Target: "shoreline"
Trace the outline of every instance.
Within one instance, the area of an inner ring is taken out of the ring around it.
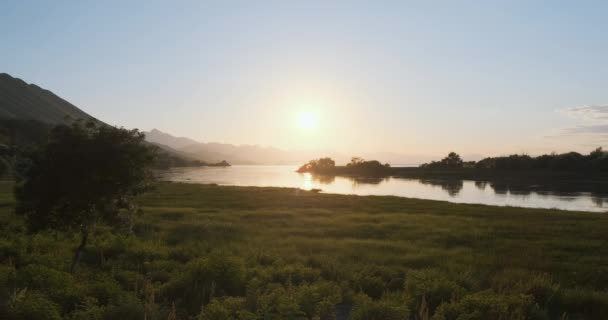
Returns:
[[[155,183],[160,184],[166,183],[171,184],[200,185],[201,186],[223,188],[227,189],[232,188],[242,189],[244,191],[248,189],[277,190],[283,191],[288,190],[296,192],[304,192],[331,196],[348,197],[369,197],[380,198],[385,197],[421,201],[438,202],[450,205],[468,205],[512,209],[519,209],[526,210],[530,209],[537,210],[547,210],[572,213],[584,213],[599,214],[608,213],[608,208],[603,208],[596,210],[590,210],[570,209],[551,207],[529,206],[519,206],[507,204],[491,204],[476,202],[469,202],[448,200],[427,198],[412,197],[390,194],[385,194],[381,195],[375,194],[360,194],[348,193],[328,192],[324,190],[310,189],[304,189],[295,187],[281,186],[265,186],[243,185],[208,183],[203,183],[190,180],[185,181],[163,180],[159,180]]]

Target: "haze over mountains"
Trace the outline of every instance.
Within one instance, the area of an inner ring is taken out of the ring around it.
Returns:
[[[338,163],[343,164],[349,162],[352,156],[358,156],[368,159],[377,159],[382,162],[387,162],[393,164],[420,164],[428,161],[434,157],[423,155],[406,155],[388,152],[373,152],[351,155],[328,150],[284,150],[272,147],[266,147],[255,145],[239,145],[220,143],[203,143],[187,137],[177,137],[157,129],[145,132],[147,141],[160,145],[166,146],[177,151],[203,161],[214,162],[225,160],[232,164],[266,164],[270,165],[293,164],[301,164],[313,159],[324,157],[331,157]],[[479,159],[482,155],[472,155],[467,158]]]
[[[194,159],[209,163],[213,163],[225,160],[232,164],[266,164],[270,165],[285,164],[301,164],[313,159],[323,157],[333,157],[337,163],[347,163],[352,156],[358,156],[368,159],[375,159],[393,164],[418,164],[428,161],[435,157],[422,155],[405,155],[397,153],[383,152],[355,154],[345,154],[329,150],[284,150],[272,147],[253,145],[237,145],[213,142],[209,143],[203,143],[187,137],[177,137],[157,129],[153,129],[145,133],[147,141],[157,145],[174,156],[178,156],[187,159]],[[29,84],[19,78],[15,78],[5,73],[0,73],[0,119],[19,120],[33,120],[50,125],[63,124],[68,124],[77,119],[97,119],[50,91],[33,84]],[[476,158],[479,156],[465,157],[466,158]]]

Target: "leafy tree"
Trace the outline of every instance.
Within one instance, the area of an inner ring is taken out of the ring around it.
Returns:
[[[24,215],[31,231],[50,229],[81,234],[80,244],[75,251],[70,271],[74,272],[90,232],[96,223],[105,223],[115,227],[129,225],[132,214],[138,211],[134,197],[146,190],[152,177],[149,169],[153,162],[155,153],[144,141],[144,135],[136,129],[130,130],[102,125],[91,122],[84,123],[79,121],[70,126],[60,125],[51,130],[48,143],[37,152],[28,155],[24,165],[18,167],[20,180],[16,185],[17,213]]]
[[[463,161],[460,156],[456,153],[454,152],[450,152],[446,158],[442,159],[442,164],[443,164],[447,167],[454,168],[458,168],[462,167],[463,163]]]
[[[328,157],[324,157],[326,158],[321,158],[317,160],[312,160],[298,169],[297,172],[303,173],[308,172],[321,173],[325,173],[329,172],[335,168],[335,161]]]

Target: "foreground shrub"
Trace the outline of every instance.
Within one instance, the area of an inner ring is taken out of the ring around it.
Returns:
[[[190,315],[197,315],[200,311],[202,306],[207,304],[214,296],[219,297],[228,295],[233,296],[244,295],[245,291],[245,274],[243,262],[240,259],[222,254],[213,254],[209,257],[196,260],[188,264],[183,272],[164,286],[161,291],[161,296],[167,299],[167,303],[177,298],[181,307],[185,308]]]
[[[548,319],[547,315],[538,308],[531,296],[523,295],[499,295],[487,292],[465,296],[461,301],[441,304],[432,318],[432,320],[458,320],[462,319],[473,320],[479,320],[494,319],[498,320],[537,319]]]
[[[420,311],[422,305],[430,311],[432,315],[434,311],[441,303],[454,300],[463,295],[465,291],[462,287],[453,281],[445,274],[435,269],[426,269],[422,270],[411,271],[407,273],[405,283],[405,290],[407,303],[409,308],[417,313]]]
[[[25,298],[17,300],[13,308],[15,319],[28,320],[61,320],[60,307],[48,299],[42,294],[34,292],[26,293]]]
[[[409,312],[407,307],[399,301],[395,302],[384,300],[378,301],[374,301],[364,297],[358,299],[352,314],[352,320],[404,320],[408,319]]]
[[[206,306],[204,308],[199,317],[199,320],[252,320],[257,319],[256,315],[250,312],[245,309],[246,303],[245,298],[228,297],[221,299],[214,299]]]

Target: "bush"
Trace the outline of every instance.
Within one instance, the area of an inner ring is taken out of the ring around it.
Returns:
[[[244,298],[228,297],[221,299],[214,299],[204,308],[199,317],[200,320],[251,320],[256,319],[256,315],[246,310],[246,303]]]
[[[528,319],[546,319],[549,317],[543,312],[542,312],[534,302],[532,297],[528,295],[499,295],[489,292],[484,292],[466,296],[461,300],[457,302],[447,303],[441,304],[432,318],[432,320],[455,320],[459,319],[476,320],[497,319],[495,320]]]
[[[359,282],[359,285],[362,291],[370,297],[374,299],[380,299],[384,293],[386,289],[384,281],[380,278],[375,276],[367,277],[364,276]]]
[[[108,320],[113,320],[117,319],[126,320],[140,320],[144,318],[144,307],[141,302],[135,299],[130,299],[126,301],[121,301],[121,303],[117,305],[112,305],[107,307],[103,315],[103,319]]]
[[[222,254],[213,254],[208,257],[195,260],[188,264],[183,272],[165,285],[161,290],[161,297],[166,298],[168,302],[177,297],[181,303],[181,307],[185,308],[190,315],[197,315],[200,311],[201,306],[207,304],[213,296],[239,295],[243,295],[245,290],[245,274],[243,262],[240,259]]]
[[[374,301],[363,298],[359,298],[352,315],[352,320],[404,320],[408,319],[409,312],[407,307],[399,302],[379,301]]]
[[[405,287],[406,300],[410,309],[418,312],[424,296],[427,307],[431,314],[441,303],[451,301],[463,295],[465,290],[459,285],[453,281],[446,275],[435,269],[424,269],[426,270],[411,271],[406,274]]]
[[[16,302],[13,308],[13,311],[16,319],[25,320],[61,320],[60,307],[40,293],[30,292],[26,294],[25,298]]]

